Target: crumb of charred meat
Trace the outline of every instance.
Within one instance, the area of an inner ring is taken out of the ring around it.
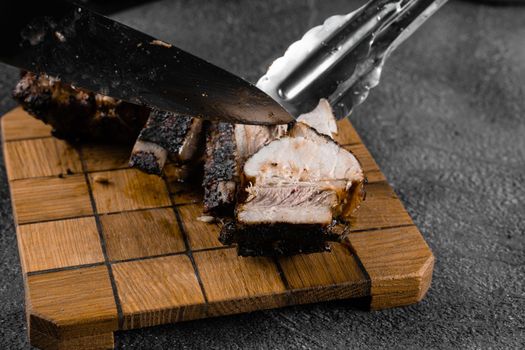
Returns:
[[[335,240],[337,236],[332,230],[335,220],[345,221],[358,206],[363,197],[364,174],[357,159],[328,136],[318,132],[304,123],[298,122],[293,126],[288,135],[272,142],[262,148],[247,160],[243,169],[246,186],[244,198],[238,203],[234,220],[222,228],[220,239],[223,244],[237,243],[239,255],[285,255],[328,250],[328,241]]]
[[[71,86],[62,82],[58,79],[43,74],[39,75],[28,72],[22,74],[21,80],[17,84],[13,92],[13,96],[27,112],[53,127],[53,135],[71,142],[89,141],[132,144],[147,120],[149,113],[149,108],[135,105]]]
[[[142,129],[133,149],[130,161],[130,166],[138,168],[150,174],[160,174],[165,164],[168,157],[176,164],[182,165],[192,160],[198,151],[200,143],[203,121],[197,118],[153,109],[144,128]]]
[[[247,158],[271,141],[285,134],[286,126],[267,126],[220,123],[214,123],[210,129],[207,137],[204,172],[204,211],[209,214],[221,216],[228,216],[233,214],[241,178],[241,170]]]

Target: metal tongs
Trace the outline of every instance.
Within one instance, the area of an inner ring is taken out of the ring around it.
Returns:
[[[327,99],[338,119],[348,116],[354,107],[363,102],[368,95],[369,90],[378,84],[382,68],[389,55],[427,19],[448,0],[371,0],[359,9],[345,16],[334,16],[327,19],[323,25],[313,28],[304,35],[302,39],[291,45],[283,57],[276,61],[277,68],[271,67],[267,74],[260,79],[257,86],[271,96],[295,117],[312,110],[322,98]]]
[[[292,45],[281,59],[277,60],[256,86],[216,66],[177,47],[95,13],[79,5],[63,0],[47,0],[28,4],[18,1],[0,1],[0,61],[31,71],[55,76],[75,86],[134,103],[194,116],[236,123],[259,124],[279,124],[291,122],[300,115],[314,109],[323,97],[330,102],[338,119],[347,116],[356,105],[363,102],[370,88],[378,84],[381,69],[387,56],[447,0],[372,0],[350,15],[330,17],[323,25],[312,29],[300,40]]]

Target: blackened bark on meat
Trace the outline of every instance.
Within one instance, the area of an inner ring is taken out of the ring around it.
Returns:
[[[246,159],[266,144],[283,135],[286,129],[281,126],[269,127],[268,126],[219,123],[214,123],[208,133],[206,148],[206,159],[203,186],[205,190],[204,201],[204,209],[206,213],[219,216],[232,216],[239,192],[242,168]]]
[[[161,174],[167,159],[167,152],[163,149],[153,144],[137,141],[132,151],[129,162],[130,167],[139,169],[146,173],[151,174],[159,175]]]
[[[97,142],[131,144],[133,143],[147,120],[149,113],[149,108],[128,103],[81,89],[73,87],[47,75],[36,75],[30,72],[22,73],[21,79],[16,86],[13,92],[13,96],[27,112],[47,124],[51,125],[55,136],[72,142],[93,141]]]
[[[202,121],[192,117],[159,110],[153,109],[144,128],[142,129],[132,152],[129,165],[138,168],[150,174],[160,174],[163,168],[168,156],[177,164],[182,164],[192,159],[199,147],[199,140],[202,127]]]
[[[277,256],[330,251],[329,241],[339,241],[340,236],[331,232],[332,225],[327,226],[315,224],[289,224],[285,223],[250,225],[244,225],[234,221],[229,221],[223,225],[219,238],[220,242],[226,245],[236,243],[239,256]]]
[[[235,206],[237,189],[240,178],[240,167],[238,163],[237,149],[234,131],[235,125],[227,123],[213,123],[208,132],[206,143],[206,148],[203,183],[204,193],[204,212],[219,216],[231,215]]]
[[[142,130],[138,138],[140,140],[150,142],[158,145],[167,150],[169,154],[177,154],[185,140],[191,127],[194,118],[190,116],[180,115],[174,113],[153,109],[144,128]]]

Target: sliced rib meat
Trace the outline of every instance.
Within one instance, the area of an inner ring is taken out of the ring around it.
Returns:
[[[287,136],[273,141],[263,147],[246,161],[243,168],[244,180],[247,184],[243,198],[237,206],[234,220],[223,226],[219,240],[225,244],[237,243],[239,255],[288,255],[300,253],[329,250],[328,241],[336,239],[337,235],[331,232],[336,220],[345,221],[358,206],[364,196],[364,174],[358,161],[353,154],[341,147],[330,137],[301,122],[297,122],[289,131]],[[333,116],[331,112],[322,111],[314,118],[304,120],[332,134],[333,129],[323,127],[330,124],[316,119]],[[319,108],[323,108],[321,102]]]
[[[204,190],[204,212],[219,216],[232,216],[237,199],[237,194],[241,179],[241,170],[247,158],[271,141],[284,134],[285,126],[271,126],[247,125],[223,123],[215,123],[210,129],[207,137],[203,184]]]
[[[240,167],[238,161],[237,147],[235,137],[235,125],[228,123],[213,122],[207,133],[204,169],[203,185],[204,191],[204,211],[213,215],[223,215],[233,210],[235,202],[237,187],[240,177]]]
[[[144,128],[142,129],[133,149],[130,161],[130,166],[138,168],[150,174],[160,174],[168,157],[178,165],[184,164],[192,160],[198,151],[200,143],[201,133],[203,123],[201,119],[159,110],[153,109]]]
[[[71,86],[62,82],[58,79],[43,74],[39,75],[28,72],[23,73],[13,92],[13,96],[27,112],[53,127],[53,134],[57,137],[73,142],[86,141],[132,144],[147,120],[149,113],[149,108],[132,104]]]
[[[317,132],[305,124],[297,123],[290,132],[289,136],[274,141],[254,154],[246,163],[244,167],[244,174],[248,182],[253,185],[247,189],[250,194],[249,199],[259,192],[261,188],[272,187],[277,188],[293,186],[305,187],[324,192],[331,191],[337,196],[337,203],[329,205],[334,217],[344,219],[350,215],[360,202],[364,176],[361,166],[353,154],[343,148],[330,138]],[[310,202],[297,202],[303,205]],[[304,194],[310,193],[303,190]]]

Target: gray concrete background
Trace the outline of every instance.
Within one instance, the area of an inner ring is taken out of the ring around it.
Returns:
[[[437,258],[432,286],[425,300],[418,305],[376,312],[362,311],[345,301],[287,308],[117,333],[117,347],[122,349],[215,348],[340,348],[517,349],[525,347],[525,92],[525,7],[492,7],[454,1],[446,6],[393,55],[385,68],[382,83],[352,117],[352,121],[427,240]],[[299,1],[283,0],[261,1],[196,1],[178,0],[150,4],[118,14],[115,18],[180,46],[253,81],[264,72],[269,63],[311,26],[316,25],[332,14],[345,13],[359,5],[359,1]],[[0,169],[0,349],[28,349],[24,316],[23,287],[3,163]],[[0,65],[0,112],[4,113],[14,106],[9,93],[17,78],[16,70]]]

